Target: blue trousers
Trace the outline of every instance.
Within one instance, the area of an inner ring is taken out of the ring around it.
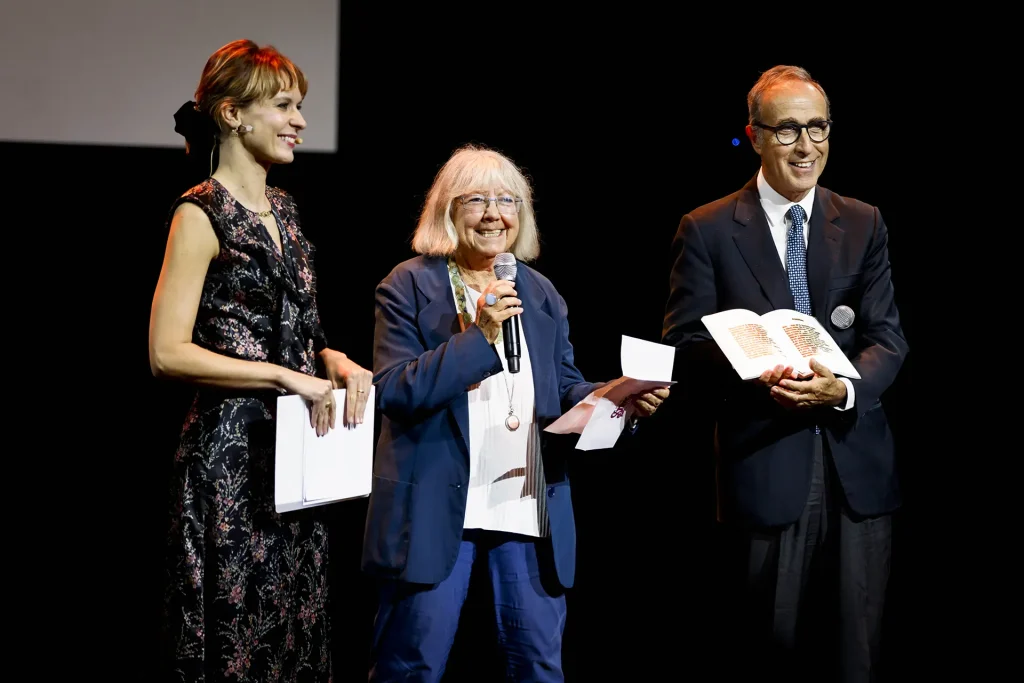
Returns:
[[[467,530],[464,534],[458,558],[449,577],[437,585],[421,585],[388,580],[381,583],[374,627],[369,683],[439,683],[443,677],[449,653],[453,645],[461,611],[469,590],[471,571],[477,561],[486,562],[493,595],[499,647],[505,657],[506,681],[541,683],[561,683],[564,679],[561,666],[561,651],[566,613],[565,596],[561,589],[542,584],[541,556],[550,555],[550,540],[489,531]],[[553,575],[553,567],[544,574]]]

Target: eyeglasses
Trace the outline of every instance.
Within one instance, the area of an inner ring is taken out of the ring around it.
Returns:
[[[476,214],[483,213],[489,205],[491,201],[495,202],[499,212],[505,215],[514,215],[518,213],[521,207],[523,199],[509,195],[504,195],[497,197],[488,197],[478,194],[460,196],[457,198],[468,214]]]
[[[783,145],[791,145],[799,139],[802,129],[806,129],[810,140],[818,143],[823,142],[829,137],[832,120],[816,120],[803,125],[792,123],[787,123],[777,126],[769,126],[755,121],[752,125],[767,130],[774,132],[779,143]]]

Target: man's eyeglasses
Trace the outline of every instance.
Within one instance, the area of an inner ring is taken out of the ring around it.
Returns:
[[[474,214],[483,213],[491,201],[495,202],[499,212],[505,215],[514,215],[518,213],[521,207],[523,199],[509,195],[504,195],[496,197],[486,197],[483,195],[475,194],[473,195],[465,195],[457,198],[468,214]]]
[[[792,123],[787,123],[776,126],[770,126],[754,121],[753,126],[774,132],[779,143],[785,145],[791,145],[799,139],[802,130],[806,129],[810,140],[818,143],[823,142],[829,137],[832,120],[815,120],[803,125]]]

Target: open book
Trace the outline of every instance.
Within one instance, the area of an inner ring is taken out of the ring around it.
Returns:
[[[702,321],[718,345],[742,379],[753,379],[777,365],[792,366],[799,375],[813,374],[808,364],[812,357],[837,375],[860,380],[859,374],[833,339],[814,317],[805,315],[795,310],[779,309],[760,316],[746,309],[733,309],[702,317]]]

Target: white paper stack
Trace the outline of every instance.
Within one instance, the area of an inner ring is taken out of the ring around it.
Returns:
[[[371,386],[362,423],[351,427],[344,426],[342,416],[346,398],[346,389],[334,390],[334,399],[339,412],[335,427],[319,438],[310,423],[310,410],[305,400],[296,395],[278,397],[277,411],[275,469],[275,505],[278,513],[368,496],[371,489],[373,454],[375,387]]]

